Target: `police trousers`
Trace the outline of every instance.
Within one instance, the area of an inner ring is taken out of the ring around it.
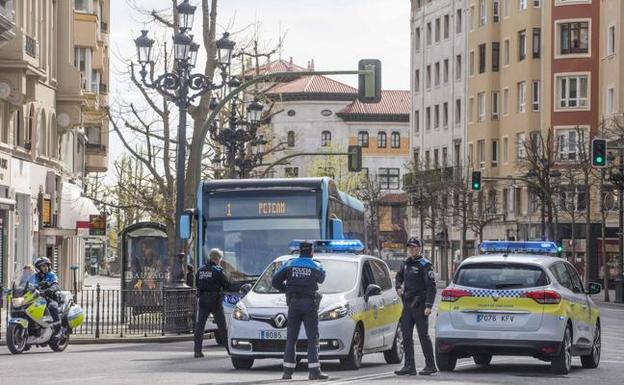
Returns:
[[[285,371],[294,371],[296,364],[296,345],[301,325],[303,322],[307,338],[307,354],[308,368],[310,372],[321,370],[318,355],[319,344],[318,319],[318,306],[314,298],[308,298],[306,297],[293,299],[289,302],[287,324],[287,338],[284,356],[283,366]]]
[[[198,298],[198,309],[195,329],[194,334],[194,349],[195,353],[201,353],[205,326],[209,315],[212,314],[217,325],[220,336],[227,346],[227,331],[223,308],[222,298],[219,293],[202,293]]]
[[[414,325],[416,327],[422,350],[425,357],[425,363],[427,368],[435,368],[435,362],[432,343],[428,331],[429,326],[428,321],[428,316],[424,316],[424,312],[426,307],[424,301],[412,307],[411,301],[404,301],[401,319],[401,329],[403,337],[403,344],[405,356],[405,366],[415,368],[413,333]]]
[[[57,331],[59,330],[61,325],[59,311],[59,307],[57,302],[53,300],[48,298],[47,301],[47,308],[51,317],[53,321],[52,325],[54,330]]]

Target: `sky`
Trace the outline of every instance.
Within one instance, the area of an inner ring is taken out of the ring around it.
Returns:
[[[274,47],[281,36],[285,36],[280,56],[285,60],[293,59],[294,63],[305,67],[310,59],[314,59],[315,70],[347,70],[356,69],[358,60],[362,58],[374,58],[382,60],[382,83],[384,89],[409,89],[410,69],[410,25],[410,0],[220,0],[218,7],[218,37],[226,30],[233,33],[231,40],[246,40],[256,31],[267,47]],[[157,33],[164,34],[165,30],[156,26],[127,3],[131,2],[146,9],[165,9],[171,5],[171,0],[111,0],[110,35],[111,69],[111,101],[122,98],[126,100],[141,99],[137,92],[128,85],[127,78],[121,74],[125,61],[134,57],[136,51],[133,39],[139,36],[141,28],[149,29],[152,37]],[[113,164],[123,151],[123,146],[115,133],[111,130],[110,141],[109,170],[113,170]],[[200,9],[198,9],[193,30],[198,38],[201,34]],[[336,78],[354,87],[357,83],[357,77],[352,76]],[[191,4],[201,6],[201,0],[191,0]],[[198,62],[205,56],[201,49]]]

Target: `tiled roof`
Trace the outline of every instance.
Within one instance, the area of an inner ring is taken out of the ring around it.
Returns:
[[[306,71],[306,68],[297,65],[285,60],[280,59],[264,65],[259,67],[259,75],[274,73],[279,72],[295,72]],[[245,77],[252,76],[256,74],[255,68],[245,71]]]
[[[369,104],[362,103],[356,100],[338,112],[338,115],[409,115],[411,107],[410,91],[392,90],[382,92],[381,102]]]
[[[324,76],[316,75],[299,78],[290,82],[278,85],[272,88],[268,93],[271,94],[351,94],[355,95],[357,93],[357,89]]]

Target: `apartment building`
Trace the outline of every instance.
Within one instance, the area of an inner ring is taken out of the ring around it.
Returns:
[[[14,26],[10,35],[0,33],[5,42],[0,45],[0,283],[7,285],[24,266],[40,256],[48,256],[53,262],[65,287],[69,287],[71,278],[69,266],[73,264],[83,265],[87,233],[82,229],[89,221],[90,215],[99,214],[92,201],[83,196],[84,178],[88,172],[107,170],[108,123],[103,111],[107,104],[106,87],[108,80],[108,40],[109,0],[42,1],[0,1],[1,15],[13,15]]]

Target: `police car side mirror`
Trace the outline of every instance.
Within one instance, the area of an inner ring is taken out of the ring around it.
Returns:
[[[586,294],[592,295],[599,294],[602,290],[602,285],[598,283],[590,282],[586,291]]]
[[[364,298],[365,302],[368,302],[368,299],[373,296],[380,295],[381,293],[381,287],[377,285],[373,284],[369,284],[365,290]]]
[[[242,296],[244,296],[251,290],[252,286],[250,283],[246,283],[240,287],[239,292]]]

